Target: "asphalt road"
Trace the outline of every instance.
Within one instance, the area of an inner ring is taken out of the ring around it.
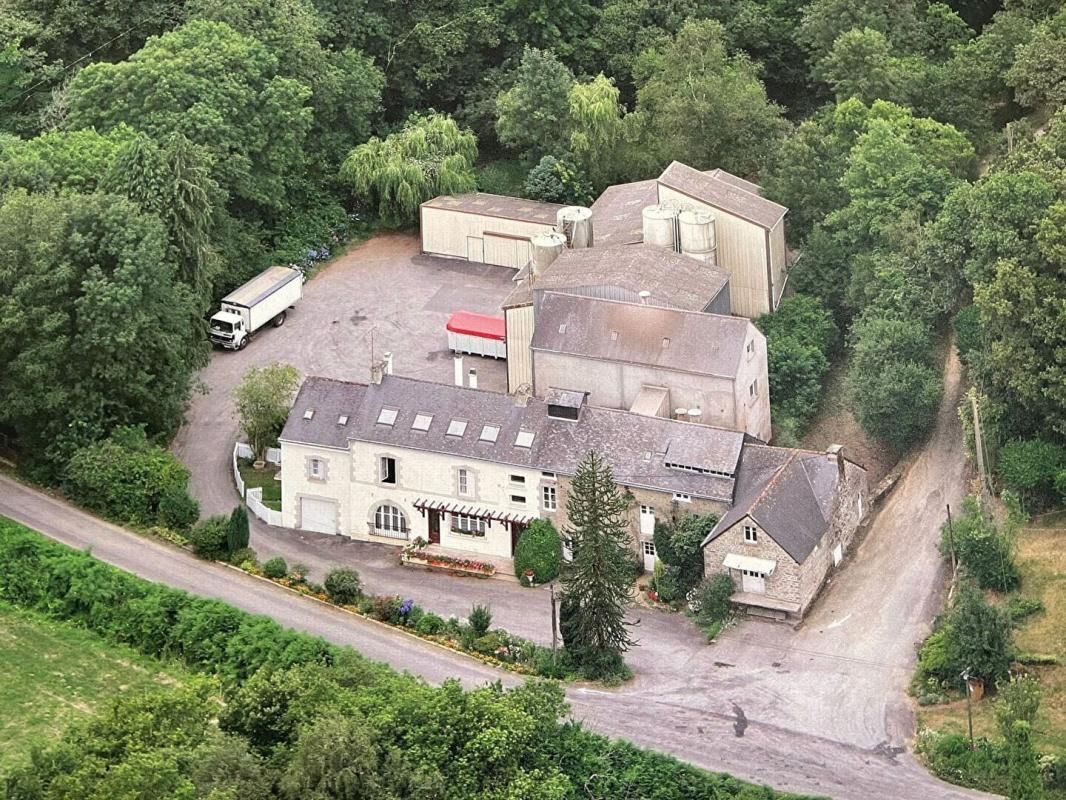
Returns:
[[[786,790],[826,795],[843,800],[961,798],[988,796],[944,784],[931,777],[902,746],[913,725],[902,690],[913,656],[913,647],[936,608],[940,561],[927,557],[934,544],[941,504],[961,493],[962,462],[954,406],[959,384],[957,360],[948,363],[948,389],[933,438],[890,499],[852,559],[799,632],[779,625],[746,623],[711,647],[696,647],[693,629],[677,617],[644,614],[640,635],[645,643],[634,656],[638,677],[615,691],[572,686],[567,692],[573,716],[597,731],[670,753],[695,765]],[[496,679],[512,684],[516,676],[353,616],[103,522],[63,502],[0,475],[0,513],[134,574],[272,617],[280,623],[357,649],[366,655],[436,683],[451,675],[469,686]],[[648,672],[640,664],[663,664],[660,670]]]

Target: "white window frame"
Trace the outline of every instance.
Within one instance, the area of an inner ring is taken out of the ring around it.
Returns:
[[[641,540],[643,555],[657,557],[656,549],[653,540]]]
[[[510,484],[517,486],[525,486],[526,480],[523,475],[515,474],[509,474],[509,480]]]
[[[558,509],[557,488],[555,484],[546,484],[542,486],[542,508],[546,511],[555,511]]]
[[[525,506],[527,502],[527,497],[524,495],[510,494],[510,502],[515,505]]]
[[[676,492],[672,495],[675,502],[692,503],[692,497],[689,493]]]
[[[743,526],[744,543],[749,544],[754,544],[758,543],[758,530],[756,526],[747,524]]]
[[[326,475],[325,468],[325,463],[323,459],[316,457],[310,457],[307,462],[309,479],[316,480],[325,480]]]
[[[461,535],[480,537],[485,537],[488,525],[485,519],[463,514],[450,513],[449,527],[452,532]]]
[[[472,496],[470,477],[470,472],[468,468],[462,467],[457,469],[456,478],[457,476],[457,494],[466,497]]]
[[[748,577],[761,578],[765,580],[768,577],[766,573],[753,570],[741,569],[742,574]]]
[[[398,485],[397,477],[398,467],[397,461],[393,456],[381,455],[378,460],[378,482],[387,485]],[[391,462],[391,480],[389,480],[390,474],[388,467]]]
[[[749,386],[749,398],[753,399],[758,397],[758,378],[755,378]]]
[[[403,534],[405,539],[409,530],[406,515],[398,506],[387,503],[383,503],[376,508],[374,514],[374,532],[386,535]]]

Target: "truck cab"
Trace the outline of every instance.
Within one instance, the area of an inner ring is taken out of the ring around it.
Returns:
[[[220,310],[210,318],[209,338],[212,342],[225,348],[237,350],[242,349],[247,343],[249,333],[242,314],[236,309],[223,304]]]

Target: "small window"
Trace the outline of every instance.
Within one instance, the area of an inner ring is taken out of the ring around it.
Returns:
[[[396,408],[383,407],[380,411],[376,423],[390,426],[394,425],[398,412]]]
[[[653,541],[643,541],[642,546],[644,555],[649,556],[655,557],[657,555],[655,546]]]
[[[643,505],[643,503],[640,507],[640,513],[644,515],[649,515],[654,516],[654,508],[648,505]]]
[[[431,425],[434,416],[427,414],[417,413],[412,424],[412,430],[428,431]]]
[[[754,354],[755,350],[755,340],[751,338],[748,342],[746,346],[746,350],[749,355]]]
[[[545,511],[557,511],[557,490],[555,485],[546,485],[542,487],[542,506]]]
[[[676,502],[682,502],[689,503],[693,500],[690,494],[686,493],[674,492],[673,497]]]
[[[464,496],[470,496],[470,481],[469,470],[465,468],[459,468],[457,471],[457,490],[459,495]]]
[[[338,418],[338,425],[344,426],[347,425],[349,418],[347,415],[340,415]]]
[[[745,525],[743,529],[744,541],[749,543],[753,543],[757,542],[758,534],[756,527],[749,525]]]
[[[612,341],[617,341],[617,340],[619,336],[619,332],[616,330],[611,330],[610,333],[610,337]]]
[[[318,458],[310,458],[308,461],[308,470],[310,478],[321,480],[325,478],[325,470],[323,461]]]
[[[521,475],[515,474],[511,474],[509,477],[510,482],[514,484],[525,485],[525,477]]]
[[[550,472],[542,471],[542,477],[546,480],[552,480],[552,481],[556,480],[556,473]]]
[[[526,502],[526,496],[522,495],[517,495],[513,494],[509,496],[512,503],[517,504],[524,505]]]
[[[488,442],[492,443],[496,442],[500,430],[499,426],[491,425],[484,425],[480,435],[480,441]]]
[[[393,457],[381,456],[379,462],[379,479],[381,483],[388,484],[396,484],[396,461]]]
[[[532,445],[535,437],[535,433],[530,431],[520,430],[516,437],[515,446],[525,448],[530,448]]]
[[[756,379],[750,384],[749,389],[749,396],[755,398],[758,394],[758,380]]]
[[[759,571],[743,569],[742,573],[744,576],[756,578],[767,578],[766,573],[760,572]]]
[[[670,345],[670,338],[666,337],[665,336],[662,340],[662,348],[665,349],[669,347]]]
[[[559,325],[558,330],[559,334],[565,334],[567,325],[566,323],[563,323]]]
[[[313,408],[309,408],[304,411],[303,418],[306,420],[311,420],[315,413]]]
[[[465,433],[467,422],[464,420],[456,420],[454,419],[450,421],[447,433],[448,436],[462,437]]]

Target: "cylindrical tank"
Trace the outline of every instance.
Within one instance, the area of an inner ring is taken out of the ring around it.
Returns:
[[[679,211],[676,207],[661,204],[645,207],[642,212],[643,241],[647,244],[651,244],[676,251],[678,246],[678,238],[677,223]]]
[[[593,230],[591,209],[580,206],[567,206],[557,211],[557,231],[565,235],[569,246],[573,249],[588,248],[593,246]]]
[[[678,225],[680,252],[698,260],[712,264],[716,264],[716,249],[715,220],[712,214],[703,211],[691,210],[684,210],[678,216]]]
[[[538,275],[554,261],[566,246],[567,239],[564,234],[555,232],[533,235],[530,240],[532,253],[532,271],[534,275]]]

